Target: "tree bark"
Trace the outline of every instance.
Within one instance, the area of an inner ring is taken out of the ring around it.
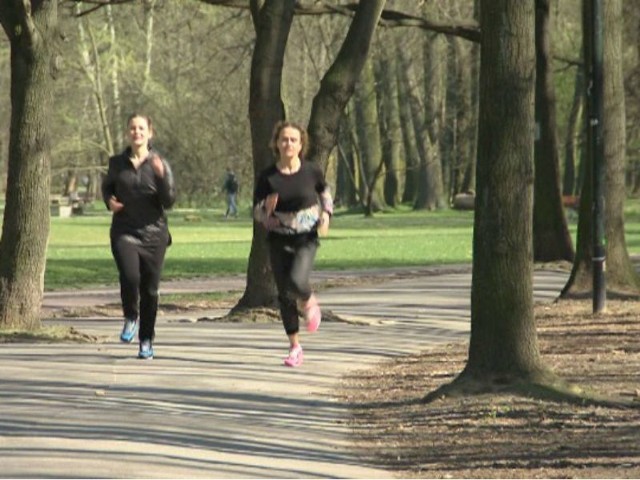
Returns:
[[[251,127],[252,151],[254,174],[254,185],[262,170],[275,161],[269,145],[273,129],[276,123],[285,118],[285,111],[281,96],[282,75],[284,54],[293,18],[295,0],[267,0],[263,2],[251,1],[252,14],[256,31],[256,42],[252,59],[250,81],[249,115]],[[248,262],[247,283],[243,296],[233,310],[277,305],[277,294],[270,265],[266,240],[266,233],[263,227],[254,221],[252,243]]]
[[[381,210],[385,207],[384,198],[384,176],[382,148],[378,115],[376,81],[372,61],[366,61],[360,81],[356,90],[355,107],[358,144],[363,166],[362,172],[365,179],[363,196],[366,200],[364,207],[366,215],[371,215],[375,212]]]
[[[423,119],[422,152],[417,196],[413,209],[422,209],[433,210],[444,207],[443,194],[442,164],[440,150],[441,127],[443,123],[444,83],[444,67],[442,41],[439,37],[433,36],[425,41],[424,50],[425,85],[424,114]]]
[[[534,261],[543,262],[563,260],[572,261],[574,257],[573,245],[563,208],[560,184],[560,165],[556,118],[556,99],[552,71],[550,67],[551,53],[551,9],[550,0],[536,0],[536,84],[535,107],[536,114],[535,171],[533,224]]]
[[[353,207],[358,205],[358,197],[356,192],[357,182],[356,178],[355,157],[352,139],[352,132],[346,115],[341,118],[341,122],[338,137],[338,164],[336,180],[336,190],[334,200],[335,204],[347,207]]]
[[[399,109],[399,100],[398,85],[396,73],[396,60],[394,56],[385,53],[385,57],[381,60],[378,74],[382,88],[382,98],[379,115],[382,119],[381,130],[383,153],[385,165],[384,198],[386,205],[395,208],[401,201],[401,187],[400,176],[402,168],[403,148]]]
[[[3,0],[0,4],[0,21],[9,39],[11,52],[11,115],[6,200],[0,247],[0,327],[5,328],[36,329],[40,327],[40,313],[43,291],[50,217],[49,202],[50,178],[50,121],[53,99],[53,87],[57,66],[55,49],[58,36],[57,25],[57,0],[27,2],[16,0]]]
[[[414,72],[409,61],[402,56],[402,48],[398,45],[396,52],[398,57],[397,68],[399,95],[403,100],[399,104],[399,109],[405,155],[406,155],[405,161],[406,165],[405,174],[404,189],[401,202],[413,204],[417,196],[418,173],[420,161],[420,154],[418,151],[414,122],[410,105],[411,99],[410,95],[411,85],[416,84],[415,80],[409,78]]]
[[[78,45],[82,59],[81,65],[84,72],[92,87],[96,113],[100,121],[100,126],[103,139],[103,149],[106,153],[107,157],[114,155],[116,148],[114,143],[109,120],[107,113],[107,107],[108,103],[104,96],[103,75],[98,50],[89,19],[85,20],[79,18],[77,24],[81,43]],[[76,4],[75,8],[76,16],[80,11],[80,6]]]
[[[624,182],[625,150],[626,138],[624,92],[622,76],[622,0],[612,0],[603,3],[604,25],[603,53],[604,99],[603,130],[605,174],[605,200],[604,217],[605,225],[606,285],[607,293],[637,295],[640,285],[640,281],[628,254],[624,230],[624,202],[626,195]],[[593,155],[590,151],[586,158],[583,184],[581,192],[576,254],[571,274],[559,297],[566,298],[585,296],[593,293],[592,270],[593,243],[592,212],[593,191],[592,186]],[[591,58],[589,38],[591,34],[588,27],[589,9],[589,2],[583,2],[584,59]],[[587,144],[591,144],[590,137],[591,129],[587,127]],[[590,121],[589,115],[585,115],[586,124]],[[584,75],[589,78],[588,72]]]
[[[565,142],[565,155],[563,185],[563,195],[575,195],[580,191],[579,184],[576,173],[576,165],[578,165],[578,154],[579,150],[578,146],[581,135],[583,123],[581,121],[583,112],[584,98],[584,71],[582,67],[577,67],[576,71],[574,91],[573,99],[567,124],[567,130]]]
[[[534,3],[517,0],[484,0],[481,5],[482,44],[480,82],[479,139],[476,203],[473,242],[473,268],[471,298],[471,335],[468,362],[460,377],[474,380],[481,384],[510,383],[533,378],[543,370],[539,353],[533,310],[532,285],[532,210],[535,68]]]
[[[607,282],[608,288],[631,292],[637,294],[640,288],[640,279],[630,259],[625,238],[624,213],[624,203],[626,198],[625,179],[626,155],[626,126],[625,97],[623,73],[623,47],[622,36],[624,23],[623,19],[622,0],[609,0],[603,3],[604,25],[604,49],[603,53],[604,63],[604,121],[603,128],[606,172],[605,177],[605,186],[606,198],[604,211],[605,219],[606,254],[607,270]]]
[[[386,0],[366,0],[359,3],[348,32],[335,60],[322,79],[319,90],[313,100],[311,116],[308,129],[311,140],[308,155],[309,160],[318,162],[323,168],[331,151],[335,147],[337,131],[340,119],[349,100],[353,94],[355,85],[367,59],[372,38]]]
[[[475,119],[472,89],[476,87],[473,72],[473,66],[474,58],[466,45],[458,38],[452,38],[453,49],[456,53],[456,85],[458,86],[457,103],[455,111],[456,119],[456,133],[455,164],[461,171],[460,181],[457,186],[458,190],[449,193],[467,192],[474,189],[472,174],[475,161],[474,155],[475,149],[474,145],[475,139]]]
[[[296,4],[295,0],[252,0],[250,6],[256,33],[256,43],[252,59],[250,86],[249,113],[251,125],[254,183],[261,171],[275,160],[269,147],[269,143],[274,125],[286,116],[281,96],[282,75],[284,54]],[[386,0],[372,0],[360,2],[344,42],[334,62],[322,79],[320,89],[314,99],[309,126],[310,146],[307,159],[318,162],[324,170],[330,152],[334,148],[340,117],[355,88],[355,83],[365,62],[373,34]],[[233,310],[265,306],[276,306],[277,295],[268,258],[266,233],[262,227],[254,222],[252,243],[247,270],[247,284],[244,294]]]

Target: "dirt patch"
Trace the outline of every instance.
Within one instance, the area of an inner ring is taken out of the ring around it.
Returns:
[[[536,307],[540,349],[545,363],[566,380],[608,396],[621,398],[631,402],[636,408],[593,407],[543,401],[505,394],[471,396],[457,399],[447,398],[427,404],[420,401],[426,394],[454,379],[466,364],[467,344],[450,344],[419,354],[383,362],[372,369],[355,372],[344,380],[339,394],[352,408],[351,422],[358,447],[366,458],[407,478],[640,478],[640,309],[637,302],[607,301],[607,312],[596,316],[591,314],[591,301],[564,301],[557,304]]]
[[[96,305],[88,307],[83,306],[79,307],[69,307],[53,310],[46,312],[45,318],[75,318],[98,317],[111,317],[120,318],[122,315],[122,309],[121,304],[111,303],[100,305]],[[178,300],[174,302],[162,303],[157,314],[160,316],[167,314],[184,313],[188,313],[218,309],[230,309],[235,304],[229,300],[212,301],[214,300]]]
[[[99,343],[106,339],[79,331],[73,327],[53,326],[55,327],[46,327],[36,331],[10,330],[4,330],[0,331],[0,343],[31,343],[35,342],[42,343],[55,343],[62,342],[85,343]]]

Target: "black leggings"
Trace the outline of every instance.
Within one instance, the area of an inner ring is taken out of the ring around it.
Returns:
[[[271,266],[278,291],[279,306],[285,332],[289,335],[297,333],[299,329],[299,320],[296,300],[307,301],[312,293],[309,280],[318,246],[317,236],[307,235],[295,235],[287,236],[272,234],[269,238],[269,246]]]
[[[111,238],[111,249],[119,271],[120,289],[123,312],[125,318],[132,319],[140,318],[139,341],[152,340],[155,334],[155,326],[158,307],[158,293],[160,278],[167,246],[167,242],[162,241],[157,244],[145,244],[139,239],[130,235],[120,235]]]

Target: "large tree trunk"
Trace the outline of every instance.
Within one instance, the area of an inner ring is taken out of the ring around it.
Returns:
[[[264,3],[252,0],[252,12],[256,34],[256,42],[252,58],[250,82],[249,116],[251,125],[254,183],[262,170],[275,161],[269,145],[274,125],[285,117],[285,111],[281,96],[282,73],[284,54],[295,8],[295,0],[280,1],[276,0],[267,0]],[[252,242],[248,265],[246,289],[238,304],[234,307],[234,311],[238,309],[277,305],[277,294],[270,266],[265,229],[254,221]]]
[[[627,252],[624,229],[624,202],[626,194],[624,183],[625,149],[625,112],[621,54],[622,8],[621,0],[613,0],[603,3],[604,23],[603,67],[604,95],[603,134],[605,173],[605,203],[604,213],[606,245],[606,281],[607,293],[637,294],[640,283]],[[561,294],[561,299],[587,295],[593,292],[592,278],[593,234],[592,222],[593,184],[592,168],[593,164],[593,154],[588,154],[586,160],[584,181],[581,192],[580,211],[578,226],[576,256],[570,277]],[[588,27],[589,3],[585,1],[583,18],[585,59],[591,58]],[[587,128],[587,136],[592,135],[592,129]],[[586,123],[590,121],[589,115],[585,115]],[[587,137],[587,143],[591,145],[591,140]]]
[[[634,196],[640,192],[640,146],[640,4],[636,2],[623,2],[624,30],[623,34],[625,49],[625,90],[626,100],[625,105],[627,117],[627,134],[628,158],[628,187]]]
[[[16,0],[3,0],[0,4],[0,22],[9,38],[11,51],[11,116],[6,200],[0,247],[0,327],[34,329],[40,327],[40,311],[43,293],[47,246],[49,233],[50,147],[50,120],[53,98],[53,83],[56,63],[55,48],[57,37],[57,1],[53,0],[29,3]]]
[[[608,288],[636,293],[640,287],[640,279],[630,259],[626,245],[624,219],[624,205],[626,197],[625,180],[626,154],[625,97],[623,76],[622,39],[623,25],[622,0],[610,0],[603,2],[604,24],[604,49],[603,53],[604,63],[604,122],[603,126],[605,163],[606,167],[605,180],[606,199],[604,208],[606,245],[607,281]]]
[[[476,204],[473,241],[473,269],[471,299],[471,335],[468,362],[460,377],[490,387],[496,383],[507,384],[534,378],[543,371],[538,347],[533,310],[532,285],[532,211],[535,62],[534,33],[534,4],[519,0],[484,0],[481,5],[482,42],[480,84],[479,136]]]
[[[328,157],[336,142],[336,138],[339,121],[349,100],[353,94],[355,85],[367,59],[372,38],[386,0],[364,0],[359,2],[356,12],[341,48],[335,60],[322,79],[318,93],[314,97],[308,130],[311,140],[307,159],[318,162],[323,168]]]
[[[284,54],[296,4],[296,0],[252,0],[250,5],[256,34],[256,43],[252,59],[250,87],[249,112],[251,127],[254,182],[261,171],[275,160],[269,146],[270,139],[274,125],[286,116],[281,97],[282,74]],[[355,83],[366,60],[372,36],[386,0],[371,0],[360,2],[344,42],[335,60],[321,81],[320,90],[314,99],[308,131],[311,140],[307,160],[318,162],[324,170],[329,154],[334,147],[340,117],[355,88]],[[252,243],[247,270],[247,284],[244,294],[233,310],[265,306],[276,306],[277,295],[269,262],[266,240],[266,233],[263,228],[254,222]]]
[[[538,136],[535,143],[535,171],[533,224],[534,246],[534,261],[545,262],[563,260],[572,261],[574,257],[574,250],[563,207],[560,186],[560,166],[556,119],[556,103],[552,72],[549,64],[551,59],[550,16],[550,0],[536,0],[536,53],[537,61],[535,107]]]

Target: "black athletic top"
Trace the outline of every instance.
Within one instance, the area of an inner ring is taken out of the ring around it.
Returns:
[[[333,203],[329,188],[318,165],[310,162],[302,161],[300,168],[297,172],[290,174],[283,174],[274,164],[264,170],[259,176],[254,193],[254,217],[269,230],[276,233],[290,235],[315,231],[321,219],[322,211],[333,214]],[[278,193],[278,200],[274,214],[267,218],[264,209],[265,198],[272,193]]]
[[[128,148],[124,152],[109,159],[108,172],[102,183],[102,191],[103,199],[109,209],[108,202],[112,195],[125,206],[122,210],[113,214],[111,229],[111,237],[127,234],[151,244],[161,241],[167,241],[168,231],[165,209],[171,208],[175,201],[176,195],[173,174],[167,161],[161,157],[165,172],[164,177],[160,178],[156,174],[151,164],[152,155],[159,156],[153,149],[136,171],[130,159],[132,149]]]

